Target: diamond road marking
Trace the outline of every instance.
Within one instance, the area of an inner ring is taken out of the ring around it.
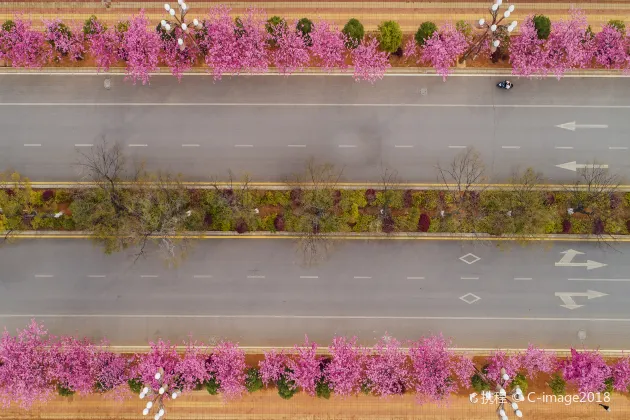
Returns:
[[[480,260],[481,258],[471,253],[469,253],[459,258],[461,260],[469,265],[474,263]]]
[[[472,304],[480,300],[481,300],[481,298],[474,294],[470,293],[466,294],[466,295],[459,297],[459,299],[469,304]]]

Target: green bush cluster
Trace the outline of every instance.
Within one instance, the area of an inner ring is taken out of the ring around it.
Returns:
[[[347,46],[349,48],[354,48],[359,45],[365,36],[365,32],[363,24],[358,20],[352,17],[345,25],[343,29],[342,28],[342,33],[348,37]]]
[[[533,18],[534,25],[537,31],[538,38],[546,40],[549,37],[551,29],[551,21],[547,16],[543,15],[535,15]]]
[[[394,53],[401,47],[403,34],[399,24],[395,21],[390,20],[381,23],[378,27],[379,34],[378,35],[378,39],[382,50],[387,52]]]
[[[416,33],[414,38],[416,42],[419,46],[423,46],[427,39],[431,38],[438,29],[435,23],[428,21],[422,23]]]

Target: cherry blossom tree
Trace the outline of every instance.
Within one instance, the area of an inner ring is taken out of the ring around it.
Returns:
[[[454,354],[448,348],[450,345],[450,341],[445,340],[441,334],[436,336],[424,337],[410,346],[409,353],[411,361],[410,378],[410,382],[417,392],[418,402],[429,401],[438,402],[444,400],[458,388],[453,376],[454,372],[453,366]]]
[[[9,407],[13,402],[17,402],[22,408],[29,409],[33,403],[47,401],[52,395],[52,388],[54,362],[49,349],[51,342],[48,332],[43,326],[33,320],[24,330],[18,330],[16,336],[12,336],[5,330],[0,341],[0,404],[4,407]]]
[[[601,392],[605,387],[605,381],[611,377],[611,369],[605,362],[601,354],[597,351],[585,351],[579,352],[575,349],[571,349],[571,357],[564,361],[562,368],[564,379],[568,381],[577,384],[579,392]]]
[[[114,29],[106,29],[100,22],[96,21],[93,24],[95,32],[88,37],[89,51],[94,58],[99,72],[102,71],[108,71],[112,64],[118,61],[118,46],[120,39],[118,35]]]
[[[229,400],[241,396],[246,390],[245,384],[246,372],[245,353],[239,348],[237,344],[221,341],[214,349],[209,359],[208,367],[211,374],[215,377],[219,384],[219,390],[222,394],[225,400]]]
[[[177,367],[180,362],[180,357],[177,352],[176,347],[171,345],[169,341],[164,341],[160,339],[156,342],[150,342],[150,351],[146,353],[140,353],[135,355],[136,363],[132,377],[140,379],[141,382],[153,389],[158,389],[160,386],[160,382],[167,385],[170,390],[176,386],[177,372]],[[159,381],[155,376],[161,368],[164,372],[162,377]]]
[[[501,381],[501,369],[505,368],[506,372],[510,378],[506,383],[507,385],[512,381],[519,371],[521,366],[520,363],[520,358],[518,354],[510,356],[505,351],[497,350],[491,354],[491,355],[488,359],[488,367],[486,376],[491,380],[497,382]]]
[[[205,62],[211,68],[215,80],[220,80],[224,73],[233,73],[238,74],[243,71],[248,71],[254,73],[262,73],[268,70],[268,61],[267,52],[265,48],[269,35],[264,26],[265,20],[263,14],[255,9],[248,9],[247,13],[235,24],[229,14],[230,9],[224,6],[219,6],[211,9],[208,19],[204,23],[203,40],[199,43],[206,51]]]
[[[320,21],[313,25],[313,29],[309,35],[312,43],[310,49],[311,54],[319,60],[323,69],[330,72],[334,69],[344,70],[347,68],[346,59],[348,51],[346,47],[347,41],[347,37],[337,27],[330,23],[325,21]]]
[[[338,395],[343,397],[355,394],[360,390],[364,379],[364,375],[366,351],[363,347],[357,346],[357,337],[348,338],[335,336],[329,348],[332,357],[330,362],[326,367],[324,373],[327,380],[331,385],[332,390]]]
[[[547,352],[534,346],[535,345],[529,344],[525,352],[518,354],[518,364],[520,368],[526,371],[528,376],[533,379],[539,373],[552,374],[558,367],[558,362],[555,353],[551,352]]]
[[[259,362],[260,376],[266,387],[270,383],[274,383],[279,380],[284,373],[286,368],[288,365],[288,356],[282,352],[277,352],[276,350],[272,350],[264,353],[264,359]]]
[[[370,390],[381,397],[385,397],[393,395],[402,395],[408,382],[407,357],[400,348],[400,342],[393,338],[389,337],[384,337],[374,346],[366,363],[366,378],[369,384]]]
[[[473,362],[471,358],[466,355],[460,355],[458,356],[454,356],[452,363],[452,371],[455,376],[458,380],[460,387],[464,389],[470,386],[470,380],[475,372],[475,367]]]
[[[211,378],[206,365],[207,350],[190,339],[186,344],[186,349],[181,359],[177,364],[175,368],[175,374],[177,377],[178,388],[184,391],[194,390],[197,386]]]
[[[115,354],[102,348],[95,354],[93,366],[94,372],[94,378],[96,385],[96,389],[101,392],[106,392],[111,391],[126,384],[130,378],[128,372],[129,362],[127,358],[119,354]]]
[[[180,82],[184,72],[190,70],[197,60],[199,54],[199,50],[196,43],[190,42],[182,49],[178,44],[177,39],[187,37],[187,36],[178,26],[172,35],[166,34],[161,37],[162,60],[170,69],[172,73]],[[189,29],[191,36],[194,36],[194,29]]]
[[[512,72],[515,76],[531,77],[535,75],[546,75],[547,55],[543,47],[544,40],[539,39],[537,33],[532,17],[527,17],[521,28],[520,34],[511,38],[510,49],[510,61],[513,67]]]
[[[421,55],[422,60],[431,64],[436,70],[438,74],[442,76],[444,81],[450,72],[450,68],[455,64],[458,58],[467,49],[468,42],[464,34],[456,30],[454,26],[450,25],[446,25],[438,31],[437,31],[429,38],[425,42]]]
[[[623,357],[616,361],[612,368],[613,386],[616,391],[623,392],[630,392],[630,357]]]
[[[573,8],[570,11],[570,19],[552,22],[551,32],[545,46],[545,52],[547,60],[547,65],[550,71],[559,79],[563,76],[566,71],[576,68],[585,68],[591,64],[595,51],[595,41],[588,31],[588,25],[586,16],[581,10]]]
[[[0,58],[8,59],[13,67],[40,68],[50,60],[51,56],[51,51],[45,40],[44,34],[31,28],[31,22],[16,17],[12,25],[8,25],[8,31],[5,27],[0,32]]]
[[[95,375],[95,367],[97,348],[88,339],[79,339],[69,336],[64,336],[59,340],[51,350],[54,361],[52,373],[57,386],[72,392],[78,392],[82,394],[89,394],[93,392],[96,384]]]
[[[305,342],[303,346],[295,346],[297,355],[287,361],[290,371],[287,375],[289,380],[294,381],[296,387],[300,387],[305,392],[310,395],[315,395],[315,388],[317,381],[321,378],[320,363],[320,357],[316,356],[317,344],[308,342],[308,337],[305,337]]]
[[[415,57],[418,52],[418,47],[417,43],[413,37],[411,37],[404,43],[403,48],[403,59],[408,60],[414,57]]]
[[[617,69],[626,68],[630,63],[630,58],[627,53],[628,47],[628,41],[627,37],[611,25],[605,25],[595,38],[596,47],[595,54],[596,62],[608,69]]]
[[[123,34],[122,45],[127,56],[126,62],[127,66],[126,68],[127,78],[132,80],[134,84],[138,81],[141,81],[143,85],[149,83],[150,73],[157,71],[161,44],[159,34],[152,28],[148,29],[149,21],[142,9],[140,14],[133,17],[129,24],[128,30]]]
[[[303,71],[305,67],[309,64],[310,57],[305,40],[301,32],[295,30],[297,22],[292,25],[275,25],[273,28],[273,37],[275,41],[275,46],[271,51],[271,55],[272,61],[278,70],[280,74],[288,75],[296,71]]]
[[[68,56],[72,62],[84,59],[85,49],[85,38],[82,28],[76,27],[72,30],[59,19],[56,19],[51,21],[44,21],[46,32],[45,31],[46,40],[51,43],[55,52],[59,54],[63,57]],[[56,57],[57,61],[60,57]]]
[[[375,38],[363,42],[351,51],[352,62],[354,67],[354,72],[353,76],[356,81],[364,80],[373,84],[376,80],[382,79],[387,69],[391,67],[389,60],[389,54],[379,50],[379,41]]]

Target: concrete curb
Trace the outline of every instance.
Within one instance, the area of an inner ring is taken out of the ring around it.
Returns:
[[[287,191],[297,187],[305,189],[313,188],[311,183],[295,183],[259,182],[248,182],[247,187],[251,189],[262,190],[266,190]],[[95,183],[87,182],[61,181],[54,182],[46,181],[31,181],[32,188],[41,189],[53,189],[86,188],[94,187]],[[246,184],[239,182],[230,182],[185,181],[180,183],[185,187],[191,189],[212,189],[217,188],[222,189],[243,187]],[[430,183],[400,183],[395,185],[395,189],[406,190],[443,190],[456,188],[456,184]],[[336,184],[336,189],[346,190],[369,189],[373,189],[378,190],[383,188],[383,184],[376,182],[341,182]],[[482,184],[470,186],[471,190],[498,190],[513,187],[513,184],[505,184],[497,183],[495,184]],[[574,185],[546,184],[533,188],[543,191],[564,191],[568,188],[575,189]],[[616,188],[621,192],[630,192],[630,185],[621,185]],[[121,182],[122,185],[133,185],[133,182]],[[586,186],[580,184],[576,189],[586,189]]]
[[[344,233],[329,233],[322,237],[332,240],[432,240],[453,241],[480,240],[502,242],[589,242],[602,242],[602,238],[587,235],[567,234],[556,234],[528,236],[494,237],[488,234],[462,233],[433,233],[411,232],[386,234],[386,233]],[[208,231],[204,232],[190,232],[175,236],[175,239],[201,240],[218,239],[299,239],[304,236],[293,232],[248,232],[241,234],[231,231],[227,232],[221,231]],[[11,233],[9,238],[16,239],[91,239],[90,232],[86,231],[25,231]],[[611,242],[630,242],[630,235],[610,235],[604,239]],[[0,235],[5,236],[9,232],[3,231]],[[152,237],[158,239],[162,237],[157,235]]]
[[[239,347],[245,354],[252,355],[262,354],[273,349],[290,353],[295,351],[294,347],[254,346],[243,346]],[[457,354],[464,354],[470,356],[474,356],[487,357],[491,356],[493,352],[499,349],[493,348],[449,348]],[[146,352],[150,350],[150,346],[145,345],[141,346],[110,346],[107,348],[116,353],[135,353]],[[623,357],[628,355],[628,350],[621,350],[609,349],[597,351],[605,357],[615,357],[613,358]],[[571,349],[544,349],[545,351],[552,352],[561,357],[571,355]],[[328,348],[322,347],[316,350],[317,355],[330,355]],[[505,348],[500,349],[511,353],[516,352],[523,352],[528,349],[518,348]],[[180,345],[177,349],[178,353],[183,353],[186,349]],[[403,347],[402,350],[407,352],[408,348]]]
[[[112,68],[107,72],[98,72],[96,67],[48,67],[41,69],[28,69],[8,67],[0,67],[0,75],[40,75],[77,76],[81,75],[90,76],[100,75],[105,76],[121,76],[125,75],[125,69],[121,67]],[[491,76],[514,77],[509,68],[476,68],[453,68],[449,76],[486,77]],[[398,67],[387,70],[385,77],[413,77],[424,76],[443,77],[436,73],[435,69],[427,67]],[[619,70],[590,69],[571,71],[562,77],[575,78],[583,77],[594,78],[605,78],[630,77],[630,75]],[[352,76],[352,67],[346,71],[336,70],[328,72],[320,68],[307,68],[300,72],[295,73],[290,76]],[[257,76],[274,76],[289,77],[272,68],[268,72],[259,74],[246,74],[224,73],[225,77],[240,76],[244,77]],[[184,72],[184,76],[211,76],[206,68],[197,68]],[[172,76],[168,68],[162,67],[153,76]]]

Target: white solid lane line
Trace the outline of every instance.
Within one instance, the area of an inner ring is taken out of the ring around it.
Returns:
[[[41,147],[41,144],[24,144],[24,147]]]

